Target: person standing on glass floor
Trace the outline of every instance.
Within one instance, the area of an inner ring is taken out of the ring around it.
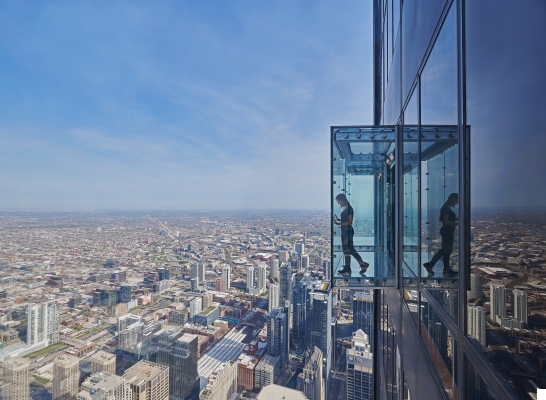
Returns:
[[[440,233],[442,240],[442,245],[440,250],[433,256],[432,260],[423,264],[429,275],[430,276],[434,275],[434,266],[442,257],[444,267],[443,271],[444,277],[450,277],[458,275],[458,272],[450,266],[450,258],[453,251],[455,230],[458,225],[458,219],[452,208],[458,204],[458,193],[451,193],[440,211],[440,222],[442,222],[442,228],[440,229]]]
[[[353,244],[354,230],[352,226],[354,211],[352,207],[349,203],[345,194],[339,194],[335,197],[337,202],[343,209],[343,210],[339,219],[335,213],[334,217],[334,224],[341,226],[341,233],[342,249],[344,254],[345,262],[344,268],[338,273],[343,274],[351,274],[351,256],[355,258],[359,264],[361,269],[360,273],[363,274],[367,271],[369,264],[363,261],[361,257],[355,249]]]

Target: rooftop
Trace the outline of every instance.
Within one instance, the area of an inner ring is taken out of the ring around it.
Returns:
[[[301,392],[296,390],[273,384],[263,387],[256,399],[259,400],[307,400],[307,397]]]
[[[147,381],[150,381],[166,369],[167,371],[169,367],[143,360],[142,360],[136,364],[132,367],[127,370],[123,376],[123,377],[133,385],[138,386]]]

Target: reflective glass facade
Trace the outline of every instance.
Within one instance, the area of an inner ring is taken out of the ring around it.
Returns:
[[[546,339],[546,321],[538,295],[520,282],[531,284],[542,275],[546,229],[541,218],[534,213],[527,220],[514,211],[514,243],[533,240],[522,249],[512,248],[498,229],[513,229],[510,225],[503,227],[495,213],[485,213],[473,204],[497,206],[502,191],[522,190],[510,206],[517,207],[528,196],[544,196],[543,180],[530,164],[525,168],[525,152],[538,156],[546,144],[541,128],[546,102],[544,75],[546,59],[541,50],[546,36],[546,4],[534,2],[447,0],[374,0],[374,126],[332,126],[332,276],[335,287],[366,287],[374,293],[374,373],[375,399],[536,399],[537,388],[546,388],[546,349],[541,345]],[[484,192],[493,179],[496,192]]]

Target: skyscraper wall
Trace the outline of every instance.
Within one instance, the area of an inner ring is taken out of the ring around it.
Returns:
[[[30,390],[29,392],[30,384],[30,361],[29,359],[16,356],[4,361],[3,366],[2,400],[28,400],[30,397]]]
[[[346,390],[346,400],[373,400],[374,387],[373,374],[373,355],[367,335],[361,330],[357,330],[353,335],[351,349],[347,349],[346,366],[347,375]]]
[[[289,252],[287,251],[281,250],[283,251],[279,251],[279,263],[287,262],[289,257]]]
[[[169,392],[171,400],[184,400],[188,398],[198,377],[197,367],[198,365],[198,339],[196,335],[184,333],[183,329],[177,328],[166,331],[163,333],[158,341],[157,356],[158,363],[169,367]]]
[[[326,392],[329,392],[331,380],[331,357],[332,353],[331,330],[331,308],[332,303],[331,292],[327,283],[316,283],[317,286],[325,287],[325,290],[316,290],[309,293],[309,303],[306,318],[306,345],[310,348],[317,346],[323,353],[325,381],[326,383]]]
[[[272,356],[280,356],[280,367],[282,371],[286,367],[288,359],[289,341],[289,318],[288,309],[285,307],[278,307],[269,313],[267,320],[267,353]]]
[[[224,281],[226,290],[230,290],[229,289],[231,285],[230,277],[231,271],[231,267],[228,265],[226,265],[222,267],[222,278]]]
[[[305,244],[303,243],[295,243],[295,247],[294,249],[298,254],[298,258],[302,259],[301,258],[301,257],[305,252]]]
[[[254,288],[255,284],[255,280],[254,267],[250,266],[248,268],[247,266],[246,277],[246,286],[248,291],[249,291]]]
[[[305,269],[309,268],[309,256],[304,254],[301,257],[301,268],[305,270]]]
[[[528,304],[527,293],[521,290],[514,290],[514,304],[513,315],[516,320],[523,322],[524,326],[526,326],[528,321],[528,309],[527,311]]]
[[[190,301],[190,318],[192,318],[196,315],[200,313],[202,310],[202,298],[194,298],[194,299]]]
[[[54,359],[53,366],[53,400],[61,399],[64,400],[76,400],[78,394],[80,373],[79,368],[79,360],[78,358],[68,354],[62,354]]]
[[[270,276],[273,278],[279,278],[279,260],[277,259],[272,259],[270,262]]]
[[[468,321],[467,325],[468,329],[468,335],[473,336],[482,346],[486,347],[486,318],[484,309],[480,306],[475,306],[469,305],[468,308],[467,315]]]
[[[46,346],[59,342],[59,304],[55,301],[50,301],[41,304],[31,305],[28,306],[27,315],[28,319],[27,338],[27,345],[32,346],[43,342]]]
[[[355,292],[353,299],[353,332],[361,330],[367,335],[371,346],[373,346],[373,294],[365,292]]]
[[[266,288],[267,276],[267,267],[264,265],[259,265],[257,269],[257,287],[262,293],[265,292]]]
[[[476,298],[480,299],[484,297],[483,292],[483,287],[484,279],[482,275],[478,274],[471,274],[471,289],[469,295],[470,298]]]
[[[269,303],[269,307],[268,311],[270,312],[274,309],[278,307],[279,307],[279,295],[280,289],[278,284],[271,284],[269,287],[268,299]]]
[[[303,371],[298,375],[298,382],[301,383],[301,390],[309,400],[325,400],[323,372],[323,356],[322,352],[318,347],[314,346],[307,351],[305,363]]]
[[[279,269],[280,277],[279,279],[280,283],[280,304],[283,305],[286,300],[292,303],[292,270],[291,266],[287,263],[282,263]]]
[[[494,285],[490,285],[490,305],[491,319],[496,322],[500,324],[502,318],[506,318],[506,288],[502,285],[492,284]]]

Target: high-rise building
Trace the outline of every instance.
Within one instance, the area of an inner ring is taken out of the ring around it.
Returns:
[[[287,263],[282,263],[279,269],[280,279],[279,277],[280,285],[280,298],[279,303],[284,305],[285,301],[292,303],[292,270],[291,266]]]
[[[340,274],[344,266],[343,242],[344,228],[332,225],[331,242],[332,284],[351,289],[373,286],[374,314],[373,363],[376,398],[449,399],[482,398],[521,399],[522,386],[540,387],[540,380],[530,376],[523,378],[506,372],[521,361],[513,341],[500,341],[509,348],[501,352],[492,346],[485,348],[477,341],[468,337],[473,320],[468,318],[468,296],[482,297],[475,277],[473,294],[471,272],[504,275],[506,271],[485,265],[472,267],[490,243],[503,246],[509,245],[510,229],[501,225],[497,215],[481,219],[479,210],[470,208],[492,194],[496,202],[509,202],[524,207],[533,199],[540,198],[537,181],[517,174],[510,179],[498,179],[498,172],[510,165],[524,165],[530,158],[537,170],[544,166],[542,158],[530,156],[523,143],[534,143],[536,148],[544,147],[541,119],[535,111],[546,106],[541,85],[528,85],[530,71],[545,71],[546,59],[535,52],[544,36],[544,5],[527,1],[523,7],[515,7],[511,0],[497,0],[494,8],[478,1],[451,0],[433,1],[415,0],[395,1],[373,0],[373,7],[373,126],[331,126],[331,214],[342,212],[335,198],[342,193],[354,208],[354,248],[370,266],[363,276],[357,268]],[[506,291],[495,278],[488,291],[491,321],[515,327],[519,321],[506,317]],[[453,204],[458,203],[452,210],[459,224],[442,230],[441,206]],[[526,122],[521,144],[506,139],[512,131],[498,127],[521,127],[521,120]],[[447,241],[451,255],[434,257]],[[505,268],[510,274],[519,271],[520,267],[507,262]],[[537,224],[520,220],[522,230]],[[502,73],[492,76],[490,66],[502,69]],[[498,154],[510,154],[511,160],[499,160]],[[486,170],[486,165],[498,165],[497,169]],[[486,323],[486,330],[493,330],[493,325]],[[506,249],[507,256],[517,252]],[[483,316],[478,308],[474,313]]]
[[[99,307],[103,306],[110,307],[115,306],[118,302],[118,298],[119,294],[118,290],[114,289],[97,289],[93,294],[93,304]]]
[[[361,329],[368,336],[371,346],[373,346],[373,293],[363,292],[356,292],[352,300],[353,306],[353,333]]]
[[[300,400],[307,400],[306,396],[302,392],[282,386],[274,384],[270,384],[264,387],[259,393],[256,398],[256,400],[275,400],[279,399]]]
[[[45,347],[59,341],[59,304],[55,301],[49,301],[41,304],[31,305],[28,306],[27,315],[28,320],[27,335],[27,345],[34,346],[41,343]]]
[[[327,282],[317,282],[309,294],[309,302],[306,314],[306,345],[310,348],[316,346],[322,351],[324,364],[323,372],[325,376],[326,393],[329,392],[331,380],[332,345],[331,336],[332,293]]]
[[[279,260],[277,259],[272,259],[270,262],[270,274],[271,278],[279,278]]]
[[[148,288],[152,290],[159,281],[159,275],[157,272],[153,271],[145,271],[144,274],[143,285]]]
[[[129,303],[131,300],[132,288],[131,286],[123,285],[118,290],[118,302],[121,303]]]
[[[16,356],[4,361],[3,366],[2,399],[9,400],[28,400],[30,397],[30,376],[29,372],[30,364],[30,360],[26,358]]]
[[[219,292],[225,292],[226,290],[225,282],[223,278],[217,278],[215,282],[215,290]]]
[[[117,331],[120,332],[124,330],[130,326],[134,324],[139,323],[142,321],[142,317],[136,315],[130,314],[126,314],[117,318]]]
[[[293,299],[292,310],[292,327],[293,339],[305,343],[306,337],[306,329],[307,311],[309,303],[309,293],[312,288],[312,284],[309,273],[306,273],[302,278],[300,274],[296,275],[296,281],[293,290],[292,301]]]
[[[228,265],[226,265],[222,267],[222,279],[224,279],[226,291],[230,289],[230,281],[231,267]]]
[[[282,371],[287,366],[289,346],[289,316],[287,307],[278,307],[270,312],[267,318],[267,353],[272,356],[280,356],[280,367]]]
[[[108,353],[102,350],[100,350],[91,356],[91,373],[101,372],[103,371],[107,372],[111,374],[116,374],[116,355],[112,354],[113,353]]]
[[[373,378],[373,355],[368,337],[361,329],[353,333],[351,349],[347,349],[346,364],[347,377],[346,390],[346,400],[373,400],[374,387]]]
[[[158,274],[159,281],[168,280],[170,279],[170,271],[168,267],[160,267],[162,268],[158,268],[155,270]]]
[[[301,257],[305,252],[305,245],[302,241],[302,243],[295,243],[294,251],[298,253],[298,259],[301,259]]]
[[[268,297],[269,307],[268,311],[270,312],[274,309],[278,307],[279,307],[279,293],[280,289],[278,284],[272,284],[269,286],[269,290]]]
[[[209,377],[208,382],[204,390],[200,393],[199,400],[229,400],[232,395],[237,392],[237,378],[238,364],[233,361],[228,361],[221,364]]]
[[[213,294],[209,292],[205,293],[204,292],[202,299],[202,308],[205,309],[206,309],[212,306],[213,302]]]
[[[68,354],[62,354],[54,359],[53,366],[53,394],[52,396],[53,400],[61,399],[64,400],[76,400],[78,394],[80,373],[79,370],[79,360],[78,358]]]
[[[201,262],[195,262],[191,265],[190,270],[190,277],[197,280],[198,285],[203,285],[205,281],[205,267],[203,263]]]
[[[76,400],[94,400],[101,399],[124,400],[131,400],[132,398],[129,382],[126,381],[123,377],[103,371],[101,372],[92,373],[82,384]]]
[[[301,390],[309,400],[324,400],[325,398],[323,372],[323,357],[322,352],[318,347],[314,346],[307,351],[304,369],[302,373],[299,374],[298,379],[298,386],[301,386]]]
[[[480,299],[484,297],[483,291],[483,287],[484,279],[482,275],[473,273],[470,277],[471,283],[471,289],[469,294],[469,298],[475,298]]]
[[[486,318],[484,309],[480,306],[468,305],[467,317],[468,319],[467,327],[469,336],[473,336],[482,346],[486,347]]]
[[[123,378],[128,381],[133,395],[132,400],[169,400],[169,367],[144,360],[142,360],[131,367],[124,373]]]
[[[267,267],[264,265],[259,265],[257,269],[257,289],[262,293],[266,291],[267,273]]]
[[[273,356],[267,353],[260,361],[255,368],[254,377],[254,388],[258,391],[266,386],[274,384],[278,379],[281,373],[280,360],[280,356]]]
[[[254,267],[250,266],[247,268],[246,274],[247,272],[246,279],[246,287],[249,292],[253,289],[255,284]]]
[[[331,280],[331,263],[330,261],[325,259],[324,261],[323,259],[323,272],[324,280],[329,281]]]
[[[526,328],[528,319],[528,313],[527,309],[528,305],[527,295],[524,291],[515,289],[513,294],[514,298],[513,306],[513,316],[517,321],[521,321]]]
[[[202,298],[194,298],[194,299],[190,301],[190,318],[193,318],[202,311]]]
[[[301,268],[305,270],[305,269],[309,268],[309,256],[304,254],[302,254],[301,259]]]
[[[506,291],[505,286],[501,285],[494,284],[490,286],[490,305],[491,319],[496,322],[500,323],[502,319],[506,317]]]
[[[281,250],[280,252],[279,250],[279,263],[287,262],[289,257],[289,255],[288,251]]]
[[[184,400],[188,398],[198,377],[197,367],[198,363],[198,337],[192,334],[184,333],[184,329],[179,328],[168,330],[162,333],[158,342],[157,353],[157,361],[158,363],[169,367],[169,392],[171,400]]]
[[[199,284],[199,282],[198,278],[191,278],[190,281],[190,288],[191,292],[197,292]]]

